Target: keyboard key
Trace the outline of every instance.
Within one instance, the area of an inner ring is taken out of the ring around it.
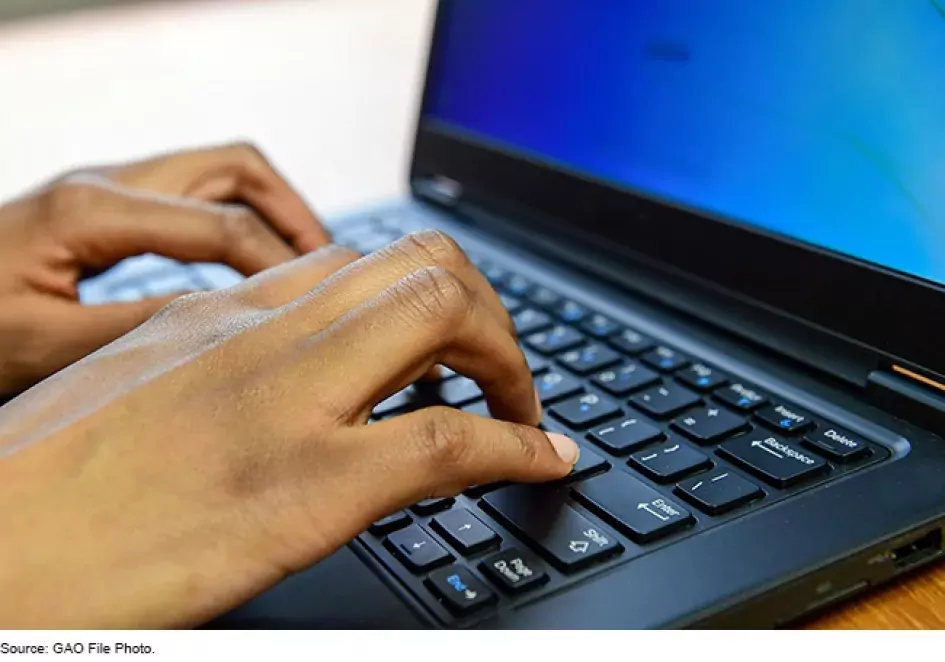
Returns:
[[[363,255],[367,255],[375,252],[391,244],[396,238],[387,234],[380,234],[377,236],[363,239],[352,245],[352,248]]]
[[[629,462],[630,466],[655,481],[663,483],[674,482],[688,475],[711,466],[711,461],[706,455],[673,439],[658,446],[641,451],[631,456]]]
[[[756,432],[725,443],[719,448],[719,453],[776,487],[784,488],[794,485],[828,470],[828,465],[823,459],[816,457],[789,441],[770,435],[761,434]]]
[[[520,299],[507,295],[503,294],[499,296],[501,302],[508,312],[510,314],[514,314],[523,308],[524,304]]]
[[[442,383],[439,387],[439,396],[445,404],[455,407],[460,407],[464,405],[469,404],[483,397],[483,393],[475,381],[465,377],[460,377]]]
[[[727,376],[722,372],[701,363],[694,363],[676,375],[678,379],[688,386],[696,390],[703,392],[709,392],[725,384],[728,380]]]
[[[391,534],[387,539],[386,544],[392,553],[407,567],[415,572],[423,572],[450,562],[454,558],[438,542],[417,525],[412,525],[407,528]]]
[[[431,525],[438,533],[442,534],[449,544],[461,552],[466,557],[489,548],[498,544],[500,540],[499,536],[468,510],[464,508],[457,508],[436,517],[432,520]]]
[[[472,613],[495,603],[497,599],[495,595],[482,581],[477,578],[466,568],[459,566],[452,566],[434,571],[425,581],[429,589],[440,598],[444,605],[453,613],[459,616]]]
[[[415,388],[411,386],[391,396],[380,403],[375,408],[372,415],[378,418],[405,411],[417,407],[418,394]]]
[[[714,393],[714,397],[720,401],[738,410],[746,412],[753,411],[765,404],[768,400],[767,396],[762,393],[755,388],[741,383],[734,383]]]
[[[488,261],[480,255],[467,251],[467,256],[472,264],[481,271],[488,265]]]
[[[603,426],[589,433],[588,438],[603,449],[615,455],[624,455],[660,440],[664,437],[660,429],[637,418],[630,417],[620,421]]]
[[[623,546],[608,532],[590,521],[567,504],[567,489],[524,485],[514,485],[487,495],[482,499],[482,508],[534,548],[553,565],[565,572],[574,572],[622,552]]]
[[[197,282],[197,278],[188,268],[182,268],[160,274],[142,281],[142,288],[147,297],[158,297],[203,289],[202,284]]]
[[[552,325],[552,319],[546,314],[530,308],[526,308],[516,314],[513,318],[515,329],[519,336],[526,336],[544,329]]]
[[[197,268],[197,272],[201,280],[207,285],[208,289],[217,290],[229,288],[245,280],[245,276],[234,270],[226,265],[220,264],[200,264]]]
[[[504,284],[505,291],[516,297],[524,297],[533,288],[533,283],[522,276],[518,275],[512,275],[507,278]]]
[[[454,499],[450,498],[432,498],[423,500],[411,507],[411,510],[418,515],[430,515],[450,508],[454,503]]]
[[[493,483],[482,485],[476,485],[468,487],[463,493],[466,496],[470,498],[477,499],[488,493],[499,489],[506,486],[507,483],[501,482],[503,483]]]
[[[525,339],[525,343],[534,350],[547,354],[554,354],[577,347],[585,342],[585,337],[571,326],[558,325],[549,330],[530,335]]]
[[[695,393],[675,384],[665,384],[653,388],[631,398],[631,403],[646,413],[659,418],[672,416],[691,406],[700,402],[701,398]]]
[[[480,565],[480,569],[486,576],[503,590],[509,593],[518,594],[539,587],[548,581],[549,577],[532,555],[521,551],[515,548],[510,548],[497,553],[485,559]]]
[[[616,334],[609,339],[610,344],[620,351],[633,355],[637,355],[649,350],[655,345],[654,341],[647,337],[631,329],[626,329]]]
[[[593,343],[581,348],[565,352],[557,357],[558,362],[567,368],[581,375],[585,375],[600,370],[619,361],[622,357],[615,351],[605,345],[598,343]]]
[[[562,421],[572,428],[583,428],[594,424],[603,420],[620,414],[621,410],[615,403],[606,400],[595,394],[586,394],[565,401],[550,408],[550,413],[556,418]]]
[[[554,310],[561,304],[562,297],[548,288],[540,286],[533,289],[527,296],[528,300],[535,305],[546,310]]]
[[[558,306],[556,310],[558,316],[564,321],[568,323],[577,324],[583,321],[590,312],[583,306],[574,301],[564,300]]]
[[[642,360],[658,370],[665,372],[674,372],[686,366],[689,361],[687,357],[665,346],[660,346],[655,349],[645,354],[642,358]]]
[[[667,535],[691,523],[693,519],[689,511],[637,479],[622,472],[610,472],[580,484],[573,488],[575,497],[638,543],[646,543]]]
[[[491,412],[489,411],[487,403],[484,401],[480,401],[473,404],[462,407],[463,411],[487,418],[492,418]]]
[[[606,471],[611,467],[610,463],[586,447],[581,447],[579,459],[573,468],[571,472],[565,479],[567,481],[580,480]]]
[[[454,377],[455,377],[459,374],[450,368],[446,366],[441,365],[439,368],[441,375],[440,381],[445,381]]]
[[[746,429],[748,425],[744,418],[720,407],[701,408],[690,412],[685,416],[674,421],[673,426],[687,436],[703,444],[710,444],[732,436]]]
[[[597,338],[603,339],[608,337],[620,330],[620,326],[615,322],[606,316],[599,314],[591,314],[583,323],[581,327],[585,332]]]
[[[556,400],[572,396],[583,391],[581,384],[576,380],[572,378],[556,372],[548,372],[535,380],[535,386],[538,394],[543,405]]]
[[[835,427],[823,427],[807,433],[803,443],[815,450],[826,455],[835,462],[847,463],[869,454],[870,448],[867,442],[859,436],[851,432]]]
[[[761,488],[738,475],[723,468],[716,468],[715,470],[680,483],[677,487],[677,493],[691,503],[708,514],[717,516],[731,511],[752,501],[762,498],[764,494]]]
[[[756,417],[762,422],[786,434],[796,434],[804,431],[810,427],[813,423],[811,414],[798,408],[781,405],[771,405],[757,412]]]
[[[635,391],[656,383],[660,378],[658,374],[639,364],[630,362],[599,373],[592,377],[592,382],[614,396],[623,397]]]
[[[493,287],[497,287],[501,286],[509,275],[506,270],[498,266],[490,264],[487,264],[480,268],[484,276]]]
[[[532,352],[523,349],[523,353],[530,369],[533,374],[538,374],[543,372],[550,367],[549,361],[542,357]]]
[[[405,512],[401,511],[383,518],[370,526],[370,532],[375,535],[385,535],[405,527],[413,521]]]

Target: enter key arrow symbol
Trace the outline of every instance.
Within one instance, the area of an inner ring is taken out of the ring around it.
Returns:
[[[637,510],[643,510],[647,512],[653,516],[664,522],[669,520],[669,517],[665,516],[661,513],[657,511],[652,508],[651,504],[645,502],[638,504]]]

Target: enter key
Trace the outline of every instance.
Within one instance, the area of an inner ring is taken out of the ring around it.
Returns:
[[[725,443],[719,449],[719,453],[776,487],[783,488],[795,485],[830,470],[827,462],[795,444],[780,437],[756,431]]]
[[[694,522],[690,511],[639,480],[625,473],[615,471],[587,481],[575,487],[573,493],[576,499],[621,530],[636,543],[646,543],[668,535]]]

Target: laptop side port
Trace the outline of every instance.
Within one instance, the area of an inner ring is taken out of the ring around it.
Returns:
[[[896,571],[904,571],[921,565],[945,554],[945,535],[942,528],[937,528],[929,531],[921,536],[895,548],[891,552],[892,560]]]

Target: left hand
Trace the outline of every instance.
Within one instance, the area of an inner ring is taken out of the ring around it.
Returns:
[[[0,208],[0,398],[18,393],[139,326],[176,297],[170,296],[130,303],[94,306],[80,304],[77,285],[86,272],[104,270],[127,258],[151,252],[181,261],[226,263],[247,277],[330,243],[329,234],[299,196],[258,150],[246,144],[177,153],[126,165],[86,169],[65,175],[30,195]]]

